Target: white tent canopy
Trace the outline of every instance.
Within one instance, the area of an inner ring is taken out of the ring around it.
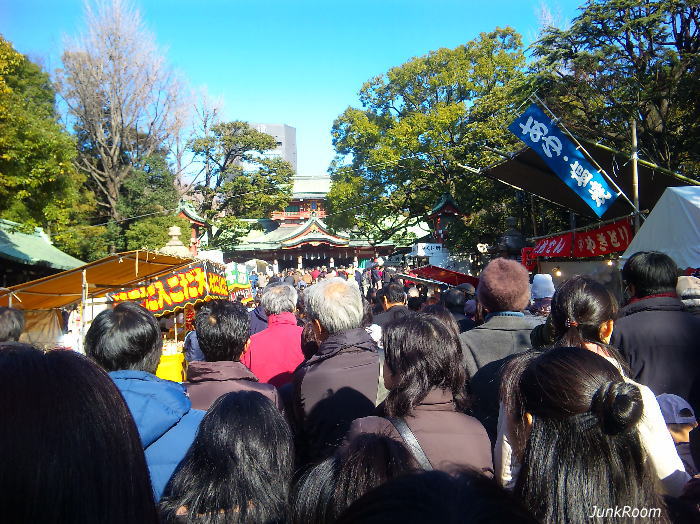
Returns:
[[[621,258],[625,260],[635,253],[641,251],[658,251],[667,254],[675,261],[679,268],[700,268],[700,186],[689,186],[687,187],[671,187],[667,188],[643,224],[630,245]]]

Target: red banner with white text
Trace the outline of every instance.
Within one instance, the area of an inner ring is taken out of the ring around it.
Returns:
[[[600,256],[612,253],[625,251],[631,242],[633,236],[633,232],[630,219],[623,219],[618,221],[589,231],[570,233],[543,238],[537,241],[530,256],[537,257],[586,258]]]

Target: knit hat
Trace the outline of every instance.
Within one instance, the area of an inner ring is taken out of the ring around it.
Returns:
[[[694,424],[696,421],[694,411],[687,401],[681,397],[673,394],[662,394],[656,397],[666,424]]]
[[[533,299],[549,298],[553,297],[555,290],[552,277],[550,274],[536,274],[534,276],[531,290]]]
[[[477,296],[479,301],[487,311],[491,313],[507,311],[521,311],[529,304],[530,296],[529,275],[525,267],[516,261],[501,258],[497,258],[489,263],[481,273],[477,291]]]

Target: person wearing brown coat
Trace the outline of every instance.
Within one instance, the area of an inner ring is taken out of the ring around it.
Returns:
[[[457,335],[434,315],[420,313],[401,318],[389,323],[383,331],[382,340],[385,353],[384,381],[389,393],[381,408],[384,417],[372,416],[354,420],[347,437],[349,441],[363,433],[383,433],[405,444],[412,451],[416,464],[425,469],[437,469],[449,472],[468,467],[492,476],[493,466],[490,440],[482,424],[476,419],[461,412],[466,406],[464,387],[467,377],[462,362],[462,350]],[[419,448],[411,445],[411,439],[416,439]]]
[[[187,380],[185,384],[192,406],[196,409],[206,410],[221,396],[227,393],[247,390],[259,392],[268,398],[281,410],[281,403],[276,388],[272,385],[259,383],[257,377],[239,360],[250,343],[248,312],[242,304],[224,300],[214,300],[202,307],[195,319],[195,325],[198,341],[206,360],[191,362],[187,371]]]
[[[297,439],[297,446],[301,462],[320,460],[329,456],[342,441],[353,420],[373,414],[377,400],[379,368],[379,359],[376,345],[362,326],[364,308],[359,290],[352,282],[337,277],[323,280],[309,288],[305,293],[305,310],[319,345],[318,351],[295,370],[293,378],[293,412],[291,417]]]

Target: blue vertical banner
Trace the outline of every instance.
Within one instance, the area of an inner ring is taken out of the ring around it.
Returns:
[[[615,201],[618,196],[600,172],[594,168],[579,149],[575,145],[536,104],[532,104],[523,114],[510,124],[509,130],[528,146],[538,153],[554,173],[581,198],[588,204],[598,217],[602,216]]]

